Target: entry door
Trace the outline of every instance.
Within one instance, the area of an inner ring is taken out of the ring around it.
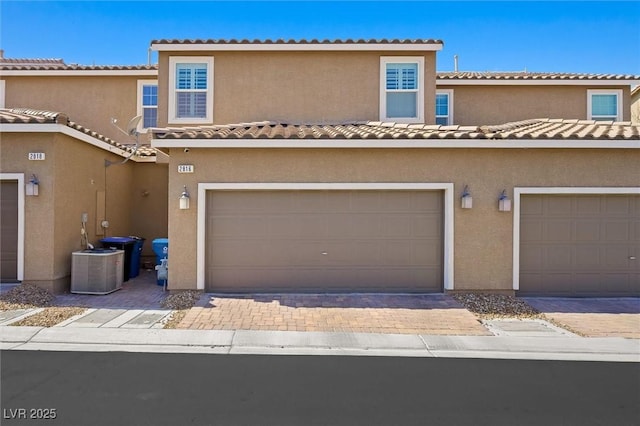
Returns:
[[[13,282],[17,281],[18,252],[18,185],[17,181],[0,181],[0,281],[5,282]]]

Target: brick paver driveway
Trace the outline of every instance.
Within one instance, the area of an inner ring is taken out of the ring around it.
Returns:
[[[567,326],[585,336],[590,337],[613,337],[640,338],[640,298],[543,298],[525,297],[525,301],[552,319]]]
[[[374,294],[322,295],[293,294],[283,295],[224,295],[204,294],[197,305],[188,312],[177,328],[188,329],[312,331],[384,333],[403,334],[491,335],[473,314],[449,296],[440,294],[418,295],[388,295]]]

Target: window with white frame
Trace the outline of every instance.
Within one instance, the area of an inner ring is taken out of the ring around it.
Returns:
[[[169,123],[211,123],[213,115],[213,57],[170,57],[169,90]]]
[[[383,120],[404,123],[419,123],[424,122],[424,83],[424,57],[381,57],[380,82],[380,119]]]
[[[442,89],[436,91],[436,103],[435,107],[436,123],[438,125],[453,125],[453,89]]]
[[[599,121],[622,121],[622,90],[600,89],[587,90],[588,119]]]
[[[143,117],[138,128],[142,131],[142,130],[157,126],[158,94],[158,84],[157,80],[138,80],[137,101],[137,114]]]

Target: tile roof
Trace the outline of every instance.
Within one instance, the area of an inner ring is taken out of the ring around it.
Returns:
[[[301,45],[334,44],[429,44],[443,44],[443,40],[435,39],[350,39],[335,39],[331,40],[327,39],[309,39],[278,39],[274,40],[270,39],[255,39],[251,40],[247,39],[160,39],[152,40],[150,44],[174,44],[178,45],[195,44],[215,44],[222,45],[245,44],[254,44],[263,45],[278,44]]]
[[[463,72],[437,72],[436,79],[447,80],[626,80],[631,79],[640,80],[640,75],[614,74],[573,73],[549,72],[529,72],[525,71],[505,72],[484,71],[486,72],[465,71]]]
[[[136,152],[136,156],[141,157],[156,157],[156,150],[145,144],[136,151],[135,145],[127,144],[122,144],[114,140],[80,125],[70,120],[66,114],[58,112],[46,111],[23,108],[16,108],[12,109],[0,109],[0,124],[58,124],[65,125],[71,128],[129,153]]]
[[[8,58],[0,57],[0,67],[5,67],[10,66],[14,67],[18,66],[33,67],[41,68],[42,67],[55,69],[64,68],[66,65],[62,59],[46,58]]]
[[[58,63],[49,63],[45,62],[37,63],[23,62],[25,63],[18,63],[0,62],[0,70],[11,71],[60,71],[143,71],[158,71],[158,65],[85,65]]]
[[[469,126],[449,126],[371,122],[358,122],[338,124],[288,124],[273,122],[260,122],[181,128],[152,128],[153,139],[313,139],[375,139],[379,140],[412,139],[433,139],[534,140],[555,139],[598,140],[640,140],[640,125],[633,125],[629,122],[600,122],[589,120],[543,119],[533,119],[497,125]]]

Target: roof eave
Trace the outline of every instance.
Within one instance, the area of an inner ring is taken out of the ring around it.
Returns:
[[[519,85],[540,86],[629,86],[640,85],[640,80],[628,79],[564,79],[560,78],[550,79],[484,79],[480,78],[476,79],[468,78],[463,79],[449,78],[436,78],[436,85],[439,86],[487,85],[492,86],[515,86]]]
[[[240,149],[253,148],[316,148],[383,149],[414,148],[420,149],[455,148],[512,149],[516,148],[539,149],[559,148],[568,149],[640,149],[640,139],[515,139],[482,139],[478,138],[470,139],[360,139],[284,139],[192,139],[151,139],[152,148],[193,148],[219,148],[223,149],[236,148]]]
[[[439,42],[431,43],[338,43],[334,44],[324,43],[310,44],[278,43],[269,44],[257,43],[237,43],[231,44],[209,43],[177,44],[179,43],[151,43],[151,49],[155,51],[177,51],[175,52],[194,51],[406,51],[438,51],[443,49],[443,43]]]

